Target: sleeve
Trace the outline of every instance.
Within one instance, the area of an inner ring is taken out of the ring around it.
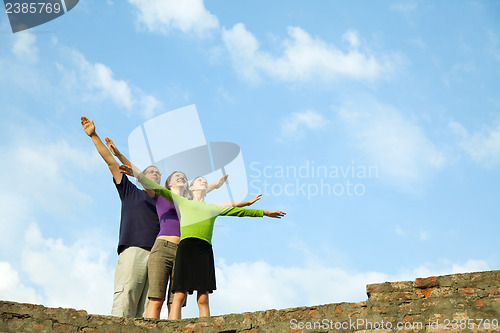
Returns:
[[[123,175],[121,183],[117,185],[113,177],[113,182],[115,185],[119,194],[121,200],[122,200],[133,192],[133,191],[138,188],[133,184],[130,181],[126,175]]]
[[[263,217],[263,210],[234,207],[222,207],[216,206],[214,207],[219,207],[220,214],[219,215],[227,216],[248,217]]]
[[[169,190],[162,186],[156,183],[143,175],[139,180],[140,183],[146,188],[153,190],[155,193],[164,197],[168,200],[173,203],[175,198],[176,201],[178,196],[174,194]],[[175,196],[176,198],[173,197]]]

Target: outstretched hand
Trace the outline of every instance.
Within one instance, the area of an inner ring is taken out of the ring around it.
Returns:
[[[282,211],[274,210],[276,211],[269,211],[265,210],[264,213],[264,215],[269,217],[281,219],[280,218],[286,215],[286,213]]]
[[[224,184],[228,177],[228,174],[226,174],[224,175],[218,179],[216,183],[216,187],[217,189],[221,187]]]
[[[85,116],[81,116],[81,123],[84,129],[84,130],[88,136],[91,136],[95,134],[95,126],[93,122],[94,121],[89,121]]]
[[[253,198],[248,201],[249,203],[249,205],[251,205],[257,201],[261,199],[262,195],[263,194],[261,194],[257,195],[257,196]]]
[[[114,143],[109,137],[105,137],[105,142],[108,147],[108,148],[114,156],[119,156],[121,154],[117,148],[116,147]]]
[[[140,174],[134,173],[134,171],[132,167],[127,165],[120,165],[119,168],[120,169],[122,174],[125,174],[129,176],[133,176],[134,177],[139,178]]]

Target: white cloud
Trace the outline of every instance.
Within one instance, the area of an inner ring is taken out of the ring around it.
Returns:
[[[100,88],[104,92],[108,94],[117,104],[130,109],[132,106],[132,98],[130,89],[128,85],[125,81],[121,80],[117,80],[113,79],[113,75],[111,70],[106,66],[99,63],[95,63],[91,69],[90,73],[93,77],[94,80],[90,81],[94,84],[96,88]]]
[[[420,277],[420,278],[432,276],[437,276],[472,272],[487,271],[491,270],[491,268],[485,260],[469,259],[463,263],[454,263],[447,260],[441,260],[437,262],[429,262],[411,269],[402,269],[400,273],[396,275],[396,279],[407,279],[411,280]],[[391,280],[395,282],[400,280]]]
[[[152,0],[128,0],[138,10],[137,15],[137,20],[146,27],[149,31],[154,32],[166,33],[174,29],[178,29],[184,33],[195,33],[199,35],[205,34],[210,30],[218,28],[219,25],[217,17],[209,12],[205,7],[203,0],[185,0],[181,1],[171,0],[164,0],[160,1]]]
[[[322,129],[328,124],[328,120],[319,113],[312,110],[308,110],[301,112],[295,112],[290,115],[281,125],[281,131],[282,137],[287,138],[300,138],[304,136],[306,130],[313,130]]]
[[[92,148],[85,150],[74,148],[66,141],[56,141],[45,143],[49,131],[46,124],[25,122],[20,130],[11,123],[12,141],[4,143],[0,150],[4,159],[0,167],[0,172],[5,175],[0,193],[0,210],[2,214],[0,225],[2,232],[0,240],[0,299],[7,299],[15,301],[40,303],[55,307],[59,306],[84,309],[94,313],[109,314],[112,300],[113,267],[108,264],[108,257],[114,249],[114,242],[107,238],[102,230],[88,225],[87,210],[94,199],[81,188],[85,177],[95,176],[95,169],[102,168],[103,163]],[[68,245],[61,239],[43,238],[39,225],[49,230],[62,221],[80,226],[85,225],[85,229],[78,229],[78,238]]]
[[[347,32],[343,34],[342,39],[348,42],[349,44],[352,48],[356,48],[359,47],[360,43],[359,38],[357,31],[353,30],[348,30]]]
[[[111,68],[101,63],[88,61],[83,54],[74,49],[67,48],[55,40],[51,41],[57,49],[57,57],[52,59],[42,59],[44,63],[54,63],[57,72],[53,73],[42,70],[38,63],[37,47],[35,45],[36,37],[29,32],[14,33],[12,51],[16,57],[0,59],[0,81],[12,89],[15,94],[28,92],[30,96],[41,98],[43,103],[51,99],[54,110],[59,103],[61,109],[70,108],[72,104],[92,103],[103,104],[99,102],[110,101],[122,109],[126,110],[128,115],[135,112],[140,114],[145,118],[150,118],[163,106],[162,102],[125,80],[116,77]],[[50,78],[57,77],[58,82]]]
[[[404,2],[398,2],[390,5],[390,9],[396,11],[406,14],[413,11],[417,8],[417,3],[414,1],[408,1]]]
[[[145,94],[142,90],[134,86],[123,80],[115,79],[112,70],[106,65],[99,63],[91,63],[82,54],[75,50],[71,50],[70,56],[76,66],[77,72],[64,73],[67,85],[77,86],[80,91],[82,88],[81,83],[87,88],[86,91],[89,100],[102,99],[109,99],[119,106],[130,111],[138,108],[144,117],[148,118],[152,117],[157,109],[161,107],[162,103],[153,96]],[[64,72],[63,66],[59,64],[59,71]]]
[[[245,79],[253,81],[259,80],[263,75],[286,82],[319,80],[329,81],[341,78],[346,78],[358,80],[374,80],[392,72],[397,64],[398,60],[394,58],[390,61],[378,59],[368,53],[357,50],[360,43],[357,32],[350,30],[345,33],[343,37],[350,45],[350,50],[345,52],[318,38],[313,37],[299,27],[288,27],[289,39],[283,41],[283,55],[279,57],[274,57],[269,53],[259,50],[259,42],[252,33],[248,31],[242,23],[238,23],[230,30],[223,29],[222,37],[225,45],[230,54],[235,70]]]
[[[23,200],[32,201],[32,205],[23,204],[23,212],[30,212],[35,208],[59,216],[71,215],[83,205],[87,205],[93,200],[88,194],[81,192],[71,179],[72,174],[76,168],[89,171],[96,167],[96,158],[87,151],[83,151],[72,148],[66,141],[59,141],[48,144],[41,144],[31,141],[27,144],[16,145],[5,151],[5,159],[0,169],[5,174],[11,175],[3,182],[7,191],[2,191],[1,195],[14,195]],[[55,206],[55,202],[60,203]]]
[[[482,131],[471,134],[458,122],[450,122],[449,125],[451,129],[460,139],[459,145],[469,156],[475,162],[486,168],[491,168],[500,165],[500,126],[496,126],[495,128],[484,128]]]
[[[128,83],[122,80],[116,80],[113,78],[113,74],[110,68],[100,63],[93,64],[86,60],[82,54],[76,51],[72,51],[73,58],[79,70],[79,75],[87,86],[88,88],[97,90],[104,98],[108,98],[114,101],[116,104],[128,109],[132,108],[133,100],[131,89]]]
[[[2,214],[0,225],[2,232],[0,236],[0,255],[0,260],[12,257],[16,260],[19,239],[22,239],[24,231],[30,223],[35,223],[40,216],[49,216],[52,224],[57,218],[72,222],[78,216],[84,213],[85,207],[93,203],[93,198],[87,193],[81,190],[80,176],[83,174],[89,176],[103,163],[92,149],[82,150],[71,147],[67,141],[60,140],[49,143],[45,143],[50,131],[45,128],[45,124],[31,123],[26,118],[22,128],[17,127],[13,124],[10,125],[13,134],[10,141],[4,141],[0,151],[3,158],[0,168],[1,173],[8,176],[3,178],[3,185],[0,191],[0,210]]]
[[[14,41],[12,48],[12,52],[20,59],[18,60],[23,60],[27,61],[34,62],[38,60],[38,49],[36,45],[36,38],[31,32],[27,31],[23,31],[17,33],[13,35]]]
[[[378,167],[381,174],[386,176],[386,180],[404,189],[415,190],[418,184],[429,176],[431,172],[441,169],[447,163],[444,155],[426,135],[422,128],[407,118],[395,108],[381,104],[370,99],[369,102],[364,104],[360,101],[336,110],[340,120],[347,130],[349,136],[355,146],[369,158],[370,162]]]
[[[31,224],[25,234],[26,245],[22,252],[22,266],[31,281],[43,291],[45,305],[55,307],[67,307],[86,310],[91,313],[109,314],[112,302],[113,278],[113,269],[106,264],[109,253],[102,250],[102,246],[97,239],[82,239],[68,246],[60,239],[43,238],[37,224]]]
[[[161,102],[154,97],[150,95],[143,95],[141,98],[140,102],[139,102],[141,106],[143,116],[148,119],[153,117],[157,109],[161,108],[162,104],[162,102]]]
[[[41,303],[41,298],[38,296],[33,288],[25,286],[20,280],[18,272],[13,268],[9,262],[0,262],[0,300],[5,300],[18,302],[33,303]]]

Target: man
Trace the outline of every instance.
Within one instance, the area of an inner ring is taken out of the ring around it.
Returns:
[[[115,269],[114,284],[114,295],[112,311],[112,315],[133,318],[145,317],[148,299],[147,295],[148,289],[147,263],[149,254],[159,230],[159,223],[154,201],[145,191],[139,189],[125,176],[121,172],[115,159],[96,133],[94,123],[85,117],[81,117],[81,123],[86,133],[92,140],[98,152],[108,165],[121,200],[121,216],[118,249],[118,261]],[[159,184],[162,175],[155,166],[150,166],[143,171],[146,177]]]

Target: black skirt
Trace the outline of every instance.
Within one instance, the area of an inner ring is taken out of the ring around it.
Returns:
[[[190,295],[194,290],[212,293],[216,288],[214,259],[212,245],[206,241],[196,238],[186,238],[181,241],[178,246],[177,251],[174,268],[174,272],[172,292],[179,290],[187,290]]]

